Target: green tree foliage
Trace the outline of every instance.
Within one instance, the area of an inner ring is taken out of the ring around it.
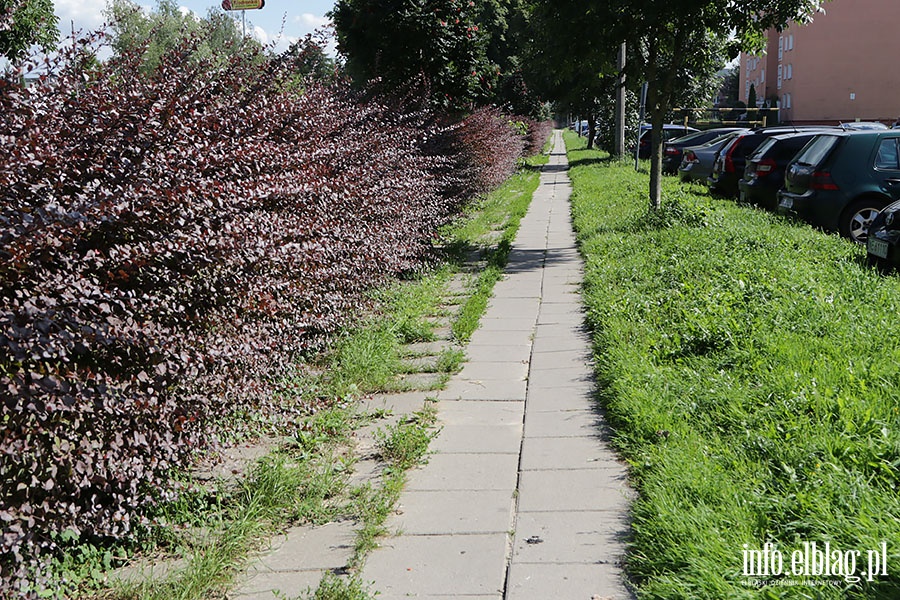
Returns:
[[[324,42],[310,34],[296,41],[284,52],[279,56],[279,60],[286,61],[292,64],[292,70],[296,73],[296,77],[301,80],[309,78],[315,81],[324,82],[334,82],[337,77],[337,66],[334,59],[326,55]]]
[[[487,58],[489,39],[488,28],[480,26],[481,6],[470,0],[338,0],[331,14],[335,25],[339,52],[345,56],[347,72],[355,82],[363,84],[379,78],[385,89],[397,89],[415,81],[427,88],[432,104],[449,109],[467,109],[490,98],[497,82],[499,67]]]
[[[158,68],[161,57],[181,43],[186,36],[197,35],[203,38],[195,51],[196,57],[202,59],[219,56],[224,59],[232,53],[242,44],[259,44],[255,40],[242,38],[241,32],[232,18],[219,8],[211,8],[204,19],[199,19],[191,13],[182,12],[175,0],[158,0],[155,10],[146,13],[133,0],[109,0],[104,13],[111,23],[113,51],[118,55],[125,55],[134,51],[140,51],[144,53],[143,71],[149,74]]]
[[[54,47],[58,40],[57,19],[54,13],[53,0],[0,0],[0,55],[13,62],[22,59],[33,44],[41,45],[47,52]]]
[[[754,84],[751,84],[749,90],[748,97],[748,101],[747,103],[749,107],[754,108],[757,106],[757,97],[756,90]]]
[[[573,1],[540,0],[532,4],[531,11],[532,36],[527,49],[527,76],[530,83],[543,97],[553,100],[557,110],[577,114],[589,121],[589,148],[593,143],[596,119],[614,97],[617,67],[615,61],[619,44],[614,41],[613,36],[604,35],[606,25],[602,11],[588,10],[583,2]]]
[[[784,27],[791,21],[801,21],[811,19],[822,0],[759,0],[752,2],[733,0],[594,0],[587,2],[567,0],[583,7],[584,12],[602,12],[604,24],[594,38],[630,41],[629,61],[631,70],[649,83],[647,109],[653,128],[651,156],[650,200],[653,207],[660,206],[661,192],[662,126],[672,107],[681,103],[698,77],[706,78],[724,62],[723,58],[736,56],[739,49],[762,50],[766,30],[775,27]]]
[[[721,88],[723,90],[725,99],[723,106],[734,107],[739,99],[739,91],[740,67],[736,65],[727,70],[722,81]]]

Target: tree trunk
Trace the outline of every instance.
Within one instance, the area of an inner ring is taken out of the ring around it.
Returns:
[[[651,210],[659,209],[661,205],[661,185],[662,173],[661,169],[662,155],[662,135],[665,110],[660,110],[661,92],[658,79],[658,46],[654,38],[650,38],[647,68],[648,87],[647,104],[649,113],[651,117],[651,153],[650,184],[649,197]]]
[[[619,71],[617,82],[616,96],[614,156],[619,159],[625,156],[626,98],[625,87],[626,83],[625,76],[626,50],[626,44],[622,43],[620,47],[617,66]]]
[[[588,122],[588,132],[587,149],[592,149],[594,140],[596,136],[596,118],[594,114],[590,113],[587,118]]]

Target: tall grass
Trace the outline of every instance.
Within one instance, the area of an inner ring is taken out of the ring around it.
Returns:
[[[864,266],[864,250],[844,240],[766,213],[708,197],[671,179],[664,182],[665,205],[660,213],[648,213],[647,176],[581,148],[569,137],[575,223],[586,264],[585,297],[597,361],[601,401],[616,432],[616,443],[628,459],[639,496],[633,507],[633,535],[627,569],[642,599],[805,598],[899,598],[900,586],[900,338],[893,332],[900,309],[900,278],[881,276]],[[846,551],[860,550],[855,576],[867,570],[867,551],[887,547],[887,574],[850,582],[845,576],[792,576],[791,557],[806,541]],[[784,554],[784,576],[746,578],[743,550],[762,550],[767,542]]]

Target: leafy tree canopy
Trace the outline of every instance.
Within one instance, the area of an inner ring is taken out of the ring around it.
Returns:
[[[541,109],[540,102],[529,91],[522,74],[520,53],[524,38],[528,31],[527,6],[524,0],[338,0],[332,13],[340,53],[345,57],[347,73],[358,85],[380,80],[382,90],[401,89],[414,82],[425,87],[432,106],[464,112],[478,105],[496,104],[511,112],[535,116]]]
[[[12,62],[22,59],[34,43],[48,51],[54,47],[58,40],[57,18],[54,13],[53,0],[0,0],[0,55]]]
[[[497,80],[498,68],[487,57],[488,35],[485,27],[479,27],[480,8],[473,0],[338,0],[332,13],[336,31],[339,51],[346,57],[346,70],[353,80],[362,84],[378,78],[387,89],[405,86],[413,80],[426,85],[434,104],[453,109],[464,109],[488,97]]]
[[[111,22],[113,51],[118,55],[123,55],[136,51],[143,52],[144,73],[156,71],[162,56],[182,42],[187,36],[199,34],[203,41],[197,47],[195,59],[219,58],[225,59],[242,44],[260,44],[251,38],[244,39],[234,20],[219,8],[211,7],[205,19],[198,19],[191,13],[181,11],[175,0],[157,0],[156,9],[146,13],[133,0],[109,0],[104,13]]]

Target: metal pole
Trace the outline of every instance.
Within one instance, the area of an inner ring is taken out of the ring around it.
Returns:
[[[635,171],[639,170],[639,158],[640,140],[642,132],[642,127],[644,122],[645,116],[646,100],[648,87],[648,83],[645,82],[642,86],[640,99],[639,124],[637,134],[637,140],[635,148]]]

